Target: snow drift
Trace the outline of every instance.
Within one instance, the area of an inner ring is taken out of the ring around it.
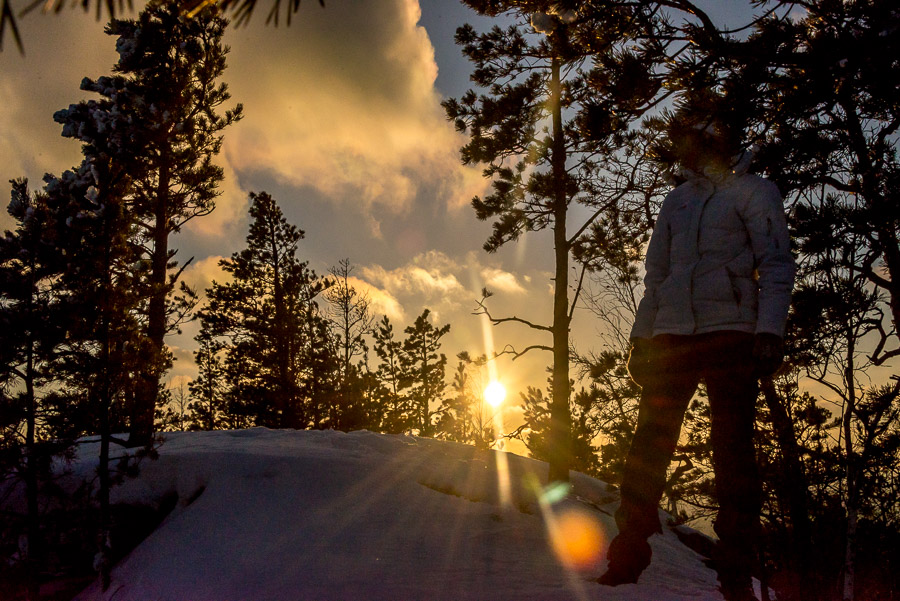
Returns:
[[[705,566],[701,556],[681,544],[670,530],[651,539],[655,559],[637,584],[610,588],[592,582],[602,572],[606,547],[616,528],[611,515],[618,499],[606,484],[573,472],[571,490],[545,490],[547,464],[504,452],[477,450],[470,446],[415,437],[356,432],[254,430],[166,434],[157,460],[143,463],[139,476],[113,489],[113,502],[156,505],[176,494],[179,501],[157,529],[113,569],[111,587],[103,593],[96,582],[75,598],[79,601],[407,601],[504,601],[623,600],[694,601],[720,600],[715,572]],[[88,475],[95,468],[96,444],[82,445],[73,477]]]

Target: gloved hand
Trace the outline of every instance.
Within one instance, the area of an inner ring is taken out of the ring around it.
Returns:
[[[652,373],[651,346],[650,340],[643,338],[634,338],[632,341],[632,347],[630,351],[627,366],[631,379],[639,386],[644,387]]]
[[[753,353],[755,372],[758,377],[766,377],[771,376],[782,366],[784,359],[784,346],[783,339],[779,336],[769,333],[757,333],[755,337]]]

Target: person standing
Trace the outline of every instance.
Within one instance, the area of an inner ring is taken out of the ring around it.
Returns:
[[[632,348],[628,365],[633,380],[642,387],[637,426],[624,469],[620,505],[615,516],[619,531],[608,549],[608,569],[597,581],[610,586],[635,582],[652,559],[648,537],[661,530],[658,508],[686,409],[701,380],[705,381],[710,407],[715,490],[720,507],[713,527],[719,539],[715,561],[723,594],[728,601],[755,600],[751,586],[762,494],[752,441],[759,377],[772,375],[783,362],[783,338],[796,271],[781,196],[774,183],[748,172],[753,152],[739,152],[739,136],[720,123],[687,119],[674,125],[669,135],[686,180],[665,197],[647,250],[645,288],[631,333]]]

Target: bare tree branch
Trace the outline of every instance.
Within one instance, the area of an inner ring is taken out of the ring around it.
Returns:
[[[573,298],[570,309],[568,313],[568,319],[571,324],[572,318],[573,320],[574,311],[577,305],[583,286],[585,276],[587,269],[587,265],[582,263],[582,267],[578,282]]]
[[[551,352],[553,352],[553,348],[545,345],[532,345],[520,351],[515,350],[515,348],[508,344],[504,348],[502,351],[495,353],[494,358],[507,355],[511,355],[513,360],[515,360],[534,350],[541,350]]]
[[[533,323],[533,322],[515,316],[502,318],[497,318],[492,316],[484,303],[485,299],[492,295],[488,292],[481,300],[477,301],[478,309],[472,313],[475,315],[484,315],[490,320],[493,325],[498,325],[502,323],[512,322],[522,324],[534,329],[542,331],[552,332],[552,328],[548,326]]]

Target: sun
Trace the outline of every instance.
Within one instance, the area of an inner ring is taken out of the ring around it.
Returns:
[[[484,399],[492,406],[497,407],[503,402],[506,396],[506,390],[502,383],[495,380],[488,384],[484,391]]]

